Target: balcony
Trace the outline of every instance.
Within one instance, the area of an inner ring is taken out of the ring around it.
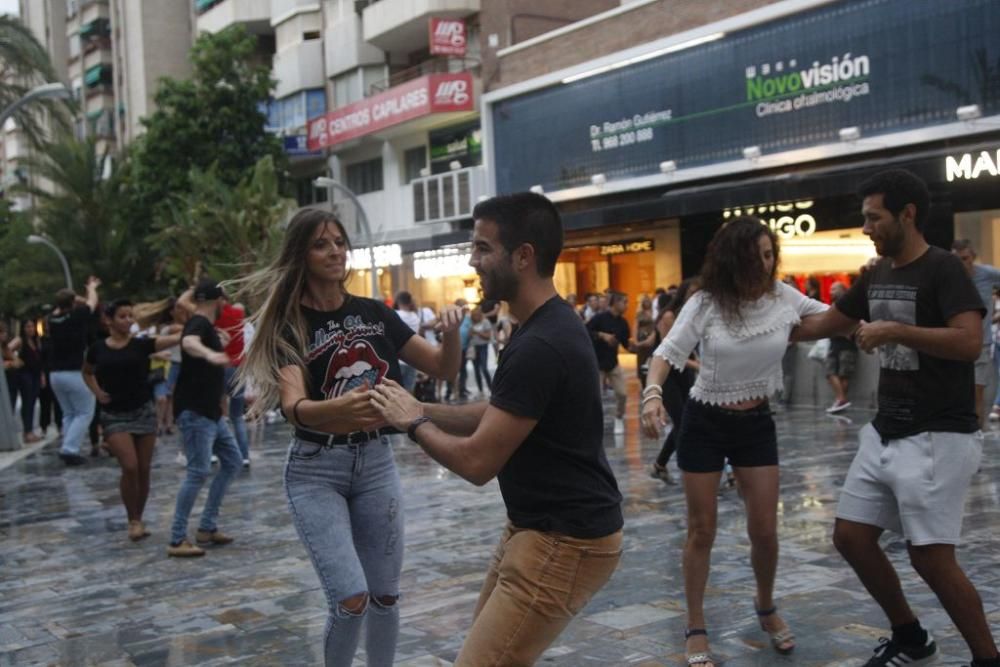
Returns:
[[[362,11],[364,41],[387,51],[407,53],[428,47],[429,18],[433,17],[440,18],[464,18],[480,12],[480,0],[378,0],[368,4]]]
[[[100,63],[86,69],[84,76],[84,82],[89,92],[91,90],[106,86],[111,86],[113,80],[112,75],[112,67],[110,64]]]
[[[316,12],[320,11],[321,0],[270,0],[271,6],[270,14],[275,24],[286,19],[297,12]]]
[[[274,92],[276,98],[282,98],[300,90],[319,88],[323,88],[325,84],[323,72],[323,40],[310,40],[299,43],[274,54],[272,75],[277,81],[277,86]]]
[[[371,84],[365,92],[366,97],[377,95],[394,87],[429,74],[448,73],[455,73],[469,71],[476,74],[480,64],[479,60],[466,58],[437,57],[426,60],[415,66],[393,72],[388,78]]]
[[[234,24],[243,24],[249,32],[258,35],[274,33],[270,23],[271,0],[222,0],[205,7],[204,11],[197,16],[197,32],[203,32],[216,33]]]
[[[415,180],[411,182],[414,219],[415,223],[435,223],[470,218],[479,197],[486,194],[486,182],[485,169],[482,165],[448,172]]]
[[[350,13],[343,19],[334,23],[327,24],[324,34],[325,50],[325,62],[327,76],[333,77],[364,65],[384,63],[386,59],[384,52],[377,48],[368,44],[361,39],[361,18],[355,14]]]

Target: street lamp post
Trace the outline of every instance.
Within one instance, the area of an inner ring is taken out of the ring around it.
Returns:
[[[61,83],[47,83],[36,87],[31,90],[18,100],[11,104],[0,113],[0,126],[19,109],[30,102],[40,99],[52,98],[61,99],[70,99],[73,93]]]
[[[379,295],[374,248],[374,239],[364,207],[353,192],[334,178],[328,177],[319,177],[314,180],[314,186],[327,189],[329,202],[332,210],[334,210],[334,190],[339,191],[348,197],[354,204],[358,213],[358,222],[366,238],[370,263],[370,275],[372,298],[379,299]]]
[[[27,237],[27,242],[31,244],[42,244],[50,248],[58,257],[61,263],[67,288],[73,290],[72,280],[67,260],[63,254],[55,244],[43,236],[33,234]]]
[[[4,375],[0,375],[0,451],[10,451],[19,449],[21,445],[17,437],[17,430],[9,398],[9,389]],[[62,83],[48,83],[35,87],[19,99],[0,112],[0,132],[7,119],[25,105],[38,99],[49,98],[68,99],[72,97],[72,93]],[[68,268],[65,259],[55,246],[48,243],[58,253],[62,262],[68,286],[71,286]],[[32,241],[30,236],[28,242],[45,242],[40,236],[38,241]]]

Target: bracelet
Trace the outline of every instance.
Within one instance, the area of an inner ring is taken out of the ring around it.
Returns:
[[[409,425],[407,430],[407,434],[410,440],[419,444],[416,437],[416,429],[423,424],[432,421],[430,417],[426,416],[421,416],[414,419]]]
[[[662,404],[662,396],[654,395],[649,395],[651,396],[644,397],[641,402],[641,407],[644,407],[646,403],[655,400],[659,400]]]
[[[661,385],[654,384],[650,384],[645,387],[642,391],[642,395],[645,396],[649,394],[655,393],[659,395],[662,395],[663,390]]]
[[[300,418],[298,414],[298,408],[299,404],[304,401],[309,399],[306,397],[301,397],[293,404],[292,413],[295,424],[300,427],[305,428],[309,428]]]

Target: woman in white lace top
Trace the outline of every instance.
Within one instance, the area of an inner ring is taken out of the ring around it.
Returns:
[[[659,435],[666,417],[659,387],[671,367],[682,369],[693,349],[699,345],[701,368],[681,419],[677,459],[683,473],[688,512],[688,534],[683,557],[686,597],[688,608],[687,653],[689,666],[713,667],[702,608],[717,517],[717,487],[727,458],[733,467],[745,501],[757,595],[753,603],[762,627],[779,653],[788,653],[795,647],[794,636],[776,610],[772,597],[778,554],[777,530],[778,464],[776,432],[767,398],[782,386],[781,361],[792,329],[805,317],[823,312],[827,306],[776,280],[779,251],[776,235],[757,218],[743,217],[728,223],[712,238],[700,278],[702,289],[686,302],[668,336],[655,351],[642,401],[642,424],[648,435]]]

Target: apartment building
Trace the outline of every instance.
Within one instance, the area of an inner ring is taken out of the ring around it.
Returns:
[[[268,129],[282,137],[289,158],[291,179],[300,204],[324,202],[332,195],[359,248],[353,260],[357,280],[351,288],[369,295],[370,261],[364,247],[374,244],[379,298],[407,288],[425,301],[438,305],[476,290],[475,276],[462,260],[464,248],[450,248],[435,254],[441,246],[468,241],[472,207],[486,191],[478,101],[484,86],[482,79],[483,49],[510,43],[511,30],[485,47],[480,24],[481,0],[194,0],[195,30],[213,32],[239,22],[272,45],[271,64],[277,87],[267,106]],[[553,14],[539,18],[531,3],[505,0],[495,12],[514,11],[524,15],[512,19],[522,40],[618,3],[588,0],[552,2]],[[357,209],[334,188],[316,187],[317,177],[331,177],[356,194],[369,220],[371,233],[354,223]]]
[[[187,57],[192,41],[192,8],[183,0],[152,2],[144,0],[20,0],[20,19],[46,48],[60,80],[72,91],[81,111],[74,124],[77,137],[96,137],[98,151],[115,151],[142,132],[140,119],[151,112],[158,80],[162,77],[184,78],[190,74],[190,66]],[[15,179],[29,179],[33,176],[18,168],[18,162],[28,149],[19,136],[15,126],[11,123],[4,133],[3,170],[5,183]],[[15,202],[17,207],[26,207],[27,199]]]
[[[68,84],[67,66],[68,62],[68,44],[65,39],[65,0],[38,0],[31,2],[20,2],[20,19],[31,31],[52,56],[53,64],[59,81]],[[6,191],[12,185],[19,182],[26,182],[31,176],[20,164],[22,158],[27,156],[29,147],[14,120],[8,120],[4,127],[0,129],[0,172],[2,179],[0,190]],[[14,209],[23,209],[30,205],[30,198],[26,196],[19,196],[12,201]]]

